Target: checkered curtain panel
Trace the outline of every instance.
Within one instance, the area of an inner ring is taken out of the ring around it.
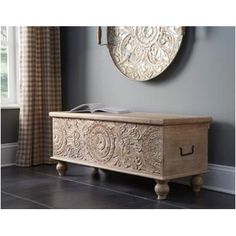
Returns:
[[[16,162],[18,166],[27,167],[40,164],[50,164],[54,162],[49,158],[52,154],[52,134],[51,121],[48,114],[51,111],[61,111],[61,73],[60,50],[60,34],[59,27],[22,27],[20,31],[20,102],[21,104],[20,109],[19,132],[17,158]]]

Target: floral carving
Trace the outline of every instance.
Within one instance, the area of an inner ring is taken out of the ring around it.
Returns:
[[[64,126],[64,125],[61,124],[61,120],[57,119],[55,119],[53,123],[53,155],[63,155],[64,152],[67,144],[66,135],[66,130]]]
[[[95,123],[95,124],[90,126],[87,133],[86,138],[86,147],[91,158],[97,159],[98,162],[106,162],[110,160],[113,155],[114,151],[114,139],[113,134],[109,129],[109,128],[104,125],[99,123]]]
[[[154,78],[164,71],[174,59],[180,47],[183,38],[182,31],[182,27],[157,27],[108,27],[108,46],[112,59],[119,70],[130,79],[142,81]]]
[[[53,118],[53,155],[64,158],[69,161],[72,158],[83,164],[88,163],[88,164],[97,163],[105,166],[123,170],[131,170],[142,173],[152,173],[157,175],[161,174],[162,155],[162,127],[138,124],[122,123],[118,122],[98,121],[62,118]]]
[[[145,154],[146,154],[148,158],[145,158],[145,163],[147,167],[147,168],[159,170],[161,166],[162,160],[162,143],[156,141],[158,140],[162,140],[162,132],[160,129],[158,133],[155,128],[156,127],[152,126],[147,129],[143,135],[142,149]]]

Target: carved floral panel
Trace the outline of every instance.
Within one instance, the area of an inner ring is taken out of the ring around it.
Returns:
[[[68,159],[74,159],[82,162],[97,163],[104,166],[121,169],[131,170],[144,173],[161,174],[161,166],[163,161],[162,156],[163,151],[162,138],[163,134],[162,127],[146,125],[126,123],[97,121],[77,119],[53,118],[53,157],[62,157]]]
[[[140,81],[148,80],[154,78],[164,71],[168,67],[175,57],[181,45],[183,34],[183,27],[161,27],[157,26],[153,27],[149,26],[145,27],[136,26],[138,27],[108,27],[107,35],[109,52],[115,64],[120,71],[122,73],[130,79]]]

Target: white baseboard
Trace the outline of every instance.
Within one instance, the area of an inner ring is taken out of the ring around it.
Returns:
[[[208,167],[208,171],[204,176],[204,183],[203,188],[216,191],[232,194],[235,194],[235,167],[221,165],[213,164],[209,164]],[[16,161],[16,159],[17,143],[9,143],[5,144],[1,144],[1,167],[5,167],[15,165]],[[174,180],[173,182],[189,185],[190,183],[190,177],[184,177],[186,178],[182,178]]]
[[[1,144],[1,167],[5,167],[15,165],[16,163],[16,155],[17,147],[17,143],[4,143],[6,144]]]
[[[209,164],[208,167],[208,172],[203,175],[203,177],[204,183],[203,188],[216,191],[221,192],[232,194],[235,194],[235,167],[221,165],[213,164]],[[190,177],[184,177],[186,178],[182,178],[174,180],[173,182],[178,183],[180,183],[186,185],[190,185]]]

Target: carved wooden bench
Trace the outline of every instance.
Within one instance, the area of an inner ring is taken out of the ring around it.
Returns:
[[[201,174],[207,172],[208,162],[208,132],[209,124],[213,120],[209,117],[183,116],[152,113],[128,113],[124,114],[96,113],[80,113],[58,112],[51,112],[50,115],[53,119],[53,154],[52,159],[59,160],[56,168],[59,175],[64,175],[67,169],[66,162],[75,163],[83,165],[131,174],[151,178],[156,180],[155,191],[159,199],[165,199],[169,191],[168,181],[177,178],[187,176],[193,176],[191,181],[194,191],[199,191],[203,183]]]

